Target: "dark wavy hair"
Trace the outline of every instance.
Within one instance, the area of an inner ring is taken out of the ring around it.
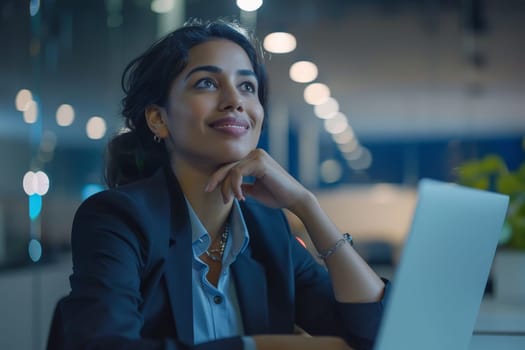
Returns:
[[[146,51],[128,64],[123,73],[121,83],[125,96],[121,102],[122,109],[121,113],[128,131],[118,134],[108,143],[106,155],[105,180],[108,186],[112,188],[150,176],[159,168],[169,163],[169,159],[165,144],[153,141],[153,134],[146,123],[145,114],[146,107],[153,104],[161,106],[166,106],[169,91],[172,83],[188,63],[188,53],[191,48],[199,44],[218,38],[230,40],[243,48],[251,62],[258,81],[258,97],[263,107],[266,108],[267,94],[267,78],[262,59],[262,51],[255,38],[251,36],[241,27],[236,23],[220,20],[203,23],[197,20],[193,20],[182,27],[168,34],[156,42]]]

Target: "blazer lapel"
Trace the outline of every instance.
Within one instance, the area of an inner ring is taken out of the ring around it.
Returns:
[[[249,250],[247,250],[238,256],[235,262],[231,266],[236,286],[237,295],[243,318],[244,332],[248,335],[268,333],[269,329],[267,291],[266,277],[263,266],[250,257]]]
[[[246,224],[250,234],[250,249],[238,257],[240,266],[235,269],[239,299],[243,301],[241,305],[245,324],[250,323],[246,329],[246,333],[254,327],[253,331],[259,333],[263,332],[279,334],[292,332],[294,323],[294,284],[293,269],[289,261],[289,252],[286,222],[281,212],[278,216],[276,211],[256,205],[249,200],[240,204]]]
[[[168,253],[166,258],[165,275],[170,303],[175,323],[176,330],[179,340],[184,343],[190,345],[194,343],[193,323],[192,290],[192,269],[191,226],[189,221],[187,208],[182,191],[171,171],[167,169],[165,171],[170,194],[171,208],[170,228],[171,232]]]

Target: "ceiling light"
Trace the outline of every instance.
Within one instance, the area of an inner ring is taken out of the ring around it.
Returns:
[[[355,140],[355,135],[351,127],[349,125],[344,132],[336,134],[331,135],[333,136],[332,137],[337,144],[345,144],[351,142],[349,141]]]
[[[27,107],[23,112],[23,118],[26,123],[31,124],[35,123],[37,121],[38,115],[38,107],[37,103],[33,100],[31,100],[28,105]]]
[[[354,153],[357,151],[359,147],[359,143],[358,142],[355,138],[344,144],[338,144],[338,147],[341,152],[345,154]],[[355,153],[354,156],[349,156],[350,158],[351,159],[344,157],[348,160],[352,160],[352,157],[356,159],[359,158],[360,154],[356,156]]]
[[[326,130],[327,131],[332,134],[338,134],[345,131],[347,129],[348,125],[347,119],[341,114],[339,114],[334,117],[330,119],[326,119],[324,122],[324,126]]]
[[[289,72],[290,77],[293,81],[301,83],[307,83],[313,81],[317,78],[318,74],[318,70],[317,66],[313,63],[308,61],[298,61],[291,66]]]
[[[68,104],[63,104],[57,109],[56,116],[56,121],[59,126],[67,126],[71,125],[74,120],[75,115],[74,110],[72,106]]]
[[[325,84],[319,83],[312,83],[306,87],[303,94],[305,101],[309,104],[313,105],[317,105],[322,103],[327,100],[330,96],[330,90]]]
[[[323,181],[327,183],[335,183],[341,179],[343,173],[342,168],[339,162],[333,159],[329,159],[322,162],[320,169],[320,175]]]
[[[40,9],[40,0],[30,0],[29,6],[30,16],[34,17],[35,16],[37,15]]]
[[[329,119],[333,118],[338,115],[339,110],[339,106],[338,102],[334,98],[330,97],[320,104],[314,106],[314,112],[316,116],[322,119]],[[345,116],[341,114],[345,120],[347,120]]]
[[[263,0],[237,0],[236,3],[239,8],[244,11],[249,12],[255,11],[261,7],[263,3]]]
[[[98,116],[94,116],[89,119],[86,125],[86,133],[88,137],[88,138],[96,140],[99,139],[103,138],[106,132],[106,124],[103,118],[102,118]]]
[[[292,34],[284,32],[275,32],[269,34],[264,38],[263,45],[265,50],[269,52],[276,53],[288,53],[296,49],[296,39]]]
[[[175,4],[175,0],[153,0],[151,3],[150,8],[153,12],[161,14],[170,12],[174,8]]]
[[[23,178],[23,188],[25,193],[29,196],[36,194],[43,196],[48,192],[49,188],[49,178],[45,172],[41,171],[34,172],[30,171],[27,171]]]
[[[364,170],[368,169],[371,165],[373,160],[372,155],[368,149],[364,147],[359,147],[362,151],[358,159],[352,160],[348,160],[348,165],[354,170]]]
[[[28,253],[30,257],[30,259],[34,262],[38,262],[40,259],[42,255],[42,246],[38,239],[31,239],[28,246]]]
[[[29,107],[30,102],[34,100],[33,99],[31,91],[26,89],[21,89],[17,94],[15,98],[15,105],[17,110],[20,111],[24,111],[28,109]]]
[[[356,142],[357,147],[354,147],[352,151],[348,152],[341,150],[342,147],[340,147],[340,150],[343,152],[343,157],[348,161],[352,161],[356,160],[360,158],[363,152],[363,147],[362,147]]]

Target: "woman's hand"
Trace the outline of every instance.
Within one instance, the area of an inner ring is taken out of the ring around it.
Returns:
[[[224,202],[228,203],[234,195],[239,200],[244,200],[246,194],[253,197],[269,207],[280,208],[287,208],[293,212],[295,207],[312,194],[284,170],[275,160],[262,149],[255,149],[244,158],[237,162],[225,165],[217,170],[211,177],[205,189],[206,192],[211,192],[220,186]],[[243,176],[250,176],[255,178],[254,184],[242,184]]]
[[[353,350],[345,342],[343,339],[336,337],[307,337],[299,335],[260,335],[252,337],[255,341],[257,350],[328,350],[326,349],[335,350]]]

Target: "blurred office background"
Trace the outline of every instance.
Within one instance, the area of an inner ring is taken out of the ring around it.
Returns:
[[[0,0],[0,318],[0,349],[44,349],[53,306],[58,298],[67,293],[70,272],[69,237],[73,213],[84,198],[103,188],[104,144],[123,127],[119,118],[120,78],[125,65],[158,38],[191,18],[212,19],[220,17],[235,19],[254,32],[264,45],[270,84],[269,108],[261,143],[289,172],[314,191],[341,230],[352,232],[364,256],[379,269],[393,267],[409,226],[415,203],[417,181],[423,177],[458,182],[458,167],[470,160],[497,154],[509,170],[517,169],[524,160],[525,117],[525,2],[518,0],[276,0],[253,1],[217,0],[40,0]],[[306,238],[299,224],[291,218],[296,235]],[[248,6],[263,3],[255,10]]]

